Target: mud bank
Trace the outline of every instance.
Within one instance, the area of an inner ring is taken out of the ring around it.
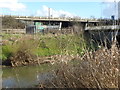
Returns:
[[[80,58],[79,56],[65,55],[56,55],[48,56],[44,57],[46,56],[42,57],[38,57],[23,53],[20,54],[19,52],[19,55],[17,55],[13,57],[9,58],[9,59],[2,62],[2,66],[9,66],[13,67],[24,66],[35,65],[39,65],[49,63],[53,65],[53,64],[58,63],[63,63],[67,64],[69,61],[76,60]]]

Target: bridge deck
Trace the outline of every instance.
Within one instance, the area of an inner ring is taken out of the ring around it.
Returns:
[[[94,20],[80,19],[76,19],[62,18],[29,18],[20,17],[16,18],[16,19],[28,21],[60,21],[65,22],[63,21],[70,22],[74,21],[83,22],[89,22],[87,21],[92,22],[100,22],[98,20]]]
[[[90,27],[86,27],[85,30],[120,30],[120,25],[110,25],[108,26],[98,26]]]

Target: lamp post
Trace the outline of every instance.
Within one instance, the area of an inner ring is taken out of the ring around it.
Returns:
[[[50,26],[50,8],[48,8],[48,12],[49,24]]]
[[[112,18],[113,22],[114,28],[115,29],[117,23],[116,22],[116,14],[117,10],[116,5],[116,0],[114,0],[114,7],[115,11],[114,9],[114,14]],[[112,36],[113,35],[112,41],[116,42],[116,37],[118,33],[118,30],[115,30],[115,33],[113,30],[114,34],[114,36],[112,32]]]
[[[115,6],[115,14],[117,17],[117,9],[118,9],[116,5],[116,0],[114,0]],[[117,29],[115,32],[115,43],[117,41],[117,37],[118,31]],[[115,23],[115,26],[117,24],[116,20],[118,19],[116,19],[114,23]]]

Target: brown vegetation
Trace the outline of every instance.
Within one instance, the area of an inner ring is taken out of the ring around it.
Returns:
[[[119,86],[120,84],[118,81],[120,77],[119,69],[120,59],[120,52],[116,47],[112,47],[112,48],[108,50],[109,49],[103,48],[97,51],[93,52],[86,53],[83,57],[79,58],[79,62],[80,63],[71,65],[69,64],[66,65],[60,64],[60,68],[54,71],[54,76],[55,76],[53,80],[48,83],[40,83],[40,86],[37,87],[39,87],[43,86],[44,87],[51,88],[49,87],[62,88],[99,88],[97,89],[106,88],[118,88],[118,84]]]

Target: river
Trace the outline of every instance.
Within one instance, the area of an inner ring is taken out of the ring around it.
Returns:
[[[2,78],[2,88],[28,88],[35,87],[35,85],[38,85],[40,83],[45,82],[49,79],[50,81],[52,78],[53,77],[51,72],[49,71],[54,70],[52,69],[56,67],[49,64],[42,64],[44,65],[36,66],[32,66],[18,67],[12,68],[14,67],[6,67],[2,68],[3,73]]]

